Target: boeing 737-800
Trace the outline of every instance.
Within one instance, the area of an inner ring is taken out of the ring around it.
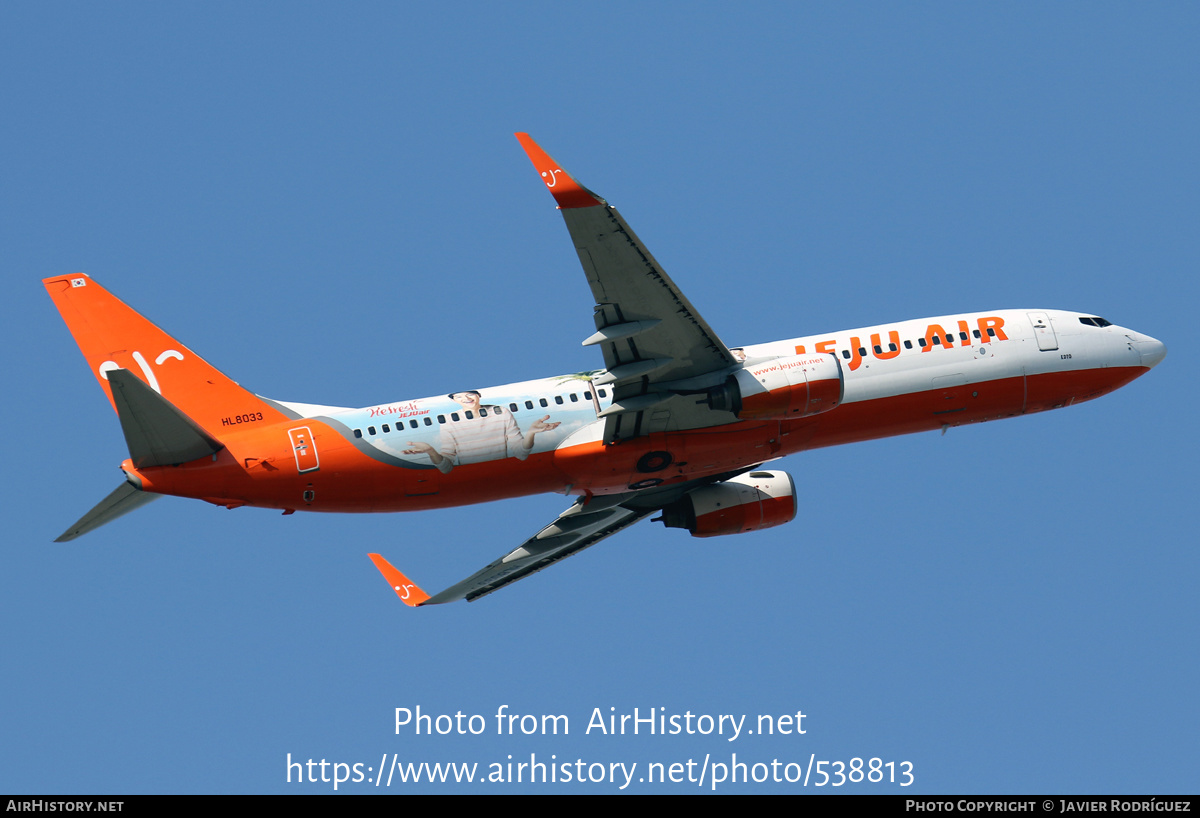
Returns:
[[[998,310],[936,317],[730,348],[714,332],[612,206],[564,172],[527,134],[516,134],[561,211],[594,298],[594,331],[582,344],[600,349],[603,370],[481,389],[460,383],[447,395],[399,400],[359,409],[270,400],[248,392],[82,273],[43,281],[118,416],[131,456],[121,464],[127,480],[58,539],[72,540],[163,494],[195,498],[220,506],[327,512],[386,512],[441,508],[545,492],[578,496],[559,517],[512,551],[456,585],[430,597],[380,555],[369,555],[401,599],[411,606],[476,599],[571,555],[649,516],[702,537],[740,533],[787,523],[797,514],[793,478],[764,464],[803,450],[991,420],[1062,407],[1108,393],[1148,371],[1166,356],[1163,343],[1091,314],[1042,309]]]

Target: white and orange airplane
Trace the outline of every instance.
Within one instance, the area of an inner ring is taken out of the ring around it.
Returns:
[[[244,506],[324,512],[392,512],[448,507],[545,492],[579,496],[556,520],[500,559],[432,597],[376,553],[370,556],[401,599],[410,606],[476,599],[569,556],[649,516],[698,536],[734,534],[788,523],[796,514],[794,481],[786,472],[763,469],[763,464],[803,450],[992,420],[1071,405],[1118,389],[1159,363],[1167,353],[1162,342],[1090,314],[1040,309],[1002,310],[930,318],[733,348],[723,343],[611,205],[565,173],[526,133],[516,135],[558,204],[595,299],[593,332],[582,344],[600,348],[605,369],[489,388],[460,383],[458,392],[355,409],[268,400],[244,389],[83,274],[48,278],[43,281],[118,416],[131,456],[121,464],[127,480],[58,539],[70,541],[164,494],[194,498],[229,508]]]

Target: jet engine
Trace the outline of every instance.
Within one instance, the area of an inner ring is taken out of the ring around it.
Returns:
[[[714,409],[731,412],[741,419],[763,419],[784,420],[804,417],[832,410],[842,401],[843,379],[840,364],[835,354],[822,354],[782,357],[748,365],[736,370],[722,385],[709,390],[709,404]]]
[[[794,519],[797,512],[794,483],[790,474],[780,471],[753,471],[716,484],[701,487],[663,508],[661,520],[665,526],[688,529],[695,538],[741,533],[785,524]]]

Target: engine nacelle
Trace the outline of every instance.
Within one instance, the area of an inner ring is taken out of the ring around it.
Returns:
[[[695,538],[740,533],[782,525],[794,519],[797,512],[794,483],[790,475],[781,471],[754,471],[723,482],[698,488],[663,509],[662,521],[666,527],[687,528]]]
[[[734,372],[723,385],[709,391],[709,403],[713,408],[732,412],[740,419],[763,419],[784,420],[804,417],[828,411],[840,404],[843,394],[843,380],[841,366],[835,354],[819,354],[782,357],[746,366]]]

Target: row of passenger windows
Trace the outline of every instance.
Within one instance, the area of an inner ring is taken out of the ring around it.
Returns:
[[[927,348],[933,345],[952,345],[954,338],[952,334],[947,334],[943,340],[942,336],[934,335],[931,339],[921,338],[917,343],[923,348]],[[1079,317],[1080,322],[1086,325],[1101,327],[1111,326],[1111,322],[1099,317]],[[967,341],[970,337],[967,332],[959,331],[958,338],[962,341]],[[859,347],[858,351],[859,357],[864,357],[868,354],[866,347]],[[899,350],[895,343],[890,343],[886,346],[891,353]],[[842,350],[841,354],[846,359],[850,359],[852,355],[852,350]],[[988,337],[996,337],[996,332],[994,328],[988,326],[987,331]],[[882,345],[876,345],[872,348],[876,354],[883,354]],[[913,341],[907,340],[903,342],[905,349],[913,349]],[[977,339],[981,339],[981,333],[979,329],[974,329],[971,334]]]
[[[931,339],[921,338],[917,342],[923,349],[936,345],[952,346],[954,338],[951,333],[943,337],[934,334]],[[1080,322],[1086,325],[1101,327],[1111,326],[1111,322],[1099,317],[1079,317]],[[977,339],[982,339],[981,330],[975,329],[969,334],[963,330],[958,333],[959,340],[966,341],[972,336]],[[410,428],[417,429],[421,425],[417,419],[410,419],[408,423]],[[532,400],[525,400],[524,405],[526,410],[532,410],[536,407]],[[576,393],[569,393],[567,397],[573,403],[578,402],[580,398]],[[509,410],[514,413],[521,410],[516,402],[509,404]],[[377,434],[376,426],[367,426],[367,434],[373,436]],[[542,398],[537,400],[540,407],[547,408],[549,404],[546,398]],[[841,350],[842,356],[846,359],[852,358],[852,350]],[[559,395],[554,397],[554,402],[558,405],[564,405],[564,397]],[[427,416],[422,419],[425,426],[433,426],[433,419]],[[887,346],[889,352],[895,352],[899,349],[896,344],[890,342]],[[446,415],[437,415],[438,424],[444,424],[448,421]],[[913,349],[913,341],[906,339],[903,343],[905,349]],[[460,421],[459,413],[450,413],[450,422]],[[873,349],[876,354],[883,354],[883,345],[874,345]],[[383,433],[391,432],[390,424],[384,423],[380,428]],[[861,358],[868,354],[866,347],[859,347],[858,353]],[[996,337],[996,332],[993,327],[987,327],[988,337]],[[354,435],[357,439],[363,437],[363,431],[355,428]],[[481,407],[479,411],[481,417],[487,417],[487,407]],[[471,419],[475,416],[468,410],[463,413],[466,419]],[[582,395],[584,400],[591,400],[591,394],[589,390]],[[607,397],[606,390],[600,389],[597,394],[602,398]],[[397,431],[403,428],[403,422],[395,426]]]
[[[461,417],[459,412],[436,416],[437,423],[441,424],[474,418],[474,411],[464,410]],[[564,405],[567,401],[577,404],[580,400],[580,394],[570,393],[564,398],[561,394],[553,397],[555,405]],[[533,400],[524,400],[525,410],[533,410],[537,407],[549,408],[549,401],[545,398],[539,398],[536,405]],[[390,423],[383,423],[378,429],[374,426],[368,426],[366,431],[369,436],[373,436],[380,432],[389,434],[392,430]],[[416,419],[409,419],[408,424],[411,429],[417,429],[422,425],[433,426],[433,417],[425,416],[420,422]],[[508,404],[509,411],[515,414],[522,410],[516,402]],[[479,410],[479,417],[488,417],[488,407],[481,406]],[[590,401],[592,397],[591,391],[584,391],[581,399]],[[363,429],[353,429],[355,438],[363,438]],[[597,393],[600,398],[608,397],[605,389],[598,389]],[[404,421],[395,424],[396,432],[404,429]]]
[[[954,338],[953,334],[947,334],[943,340],[942,336],[934,335],[931,339],[921,338],[916,342],[923,348],[928,348],[934,345],[944,345],[949,346],[953,344]],[[970,335],[964,331],[959,331],[958,336],[961,341],[968,341],[972,335],[977,339],[981,339],[981,331],[976,329]],[[906,339],[903,343],[905,349],[913,349],[914,342]],[[872,348],[876,354],[883,354],[883,345],[876,345]],[[889,352],[899,351],[897,345],[890,342],[887,346]],[[852,355],[852,350],[842,350],[841,354],[846,359],[850,359]],[[987,331],[988,337],[996,337],[996,332],[994,328],[988,326]],[[867,356],[867,348],[861,346],[858,350],[859,357]]]

